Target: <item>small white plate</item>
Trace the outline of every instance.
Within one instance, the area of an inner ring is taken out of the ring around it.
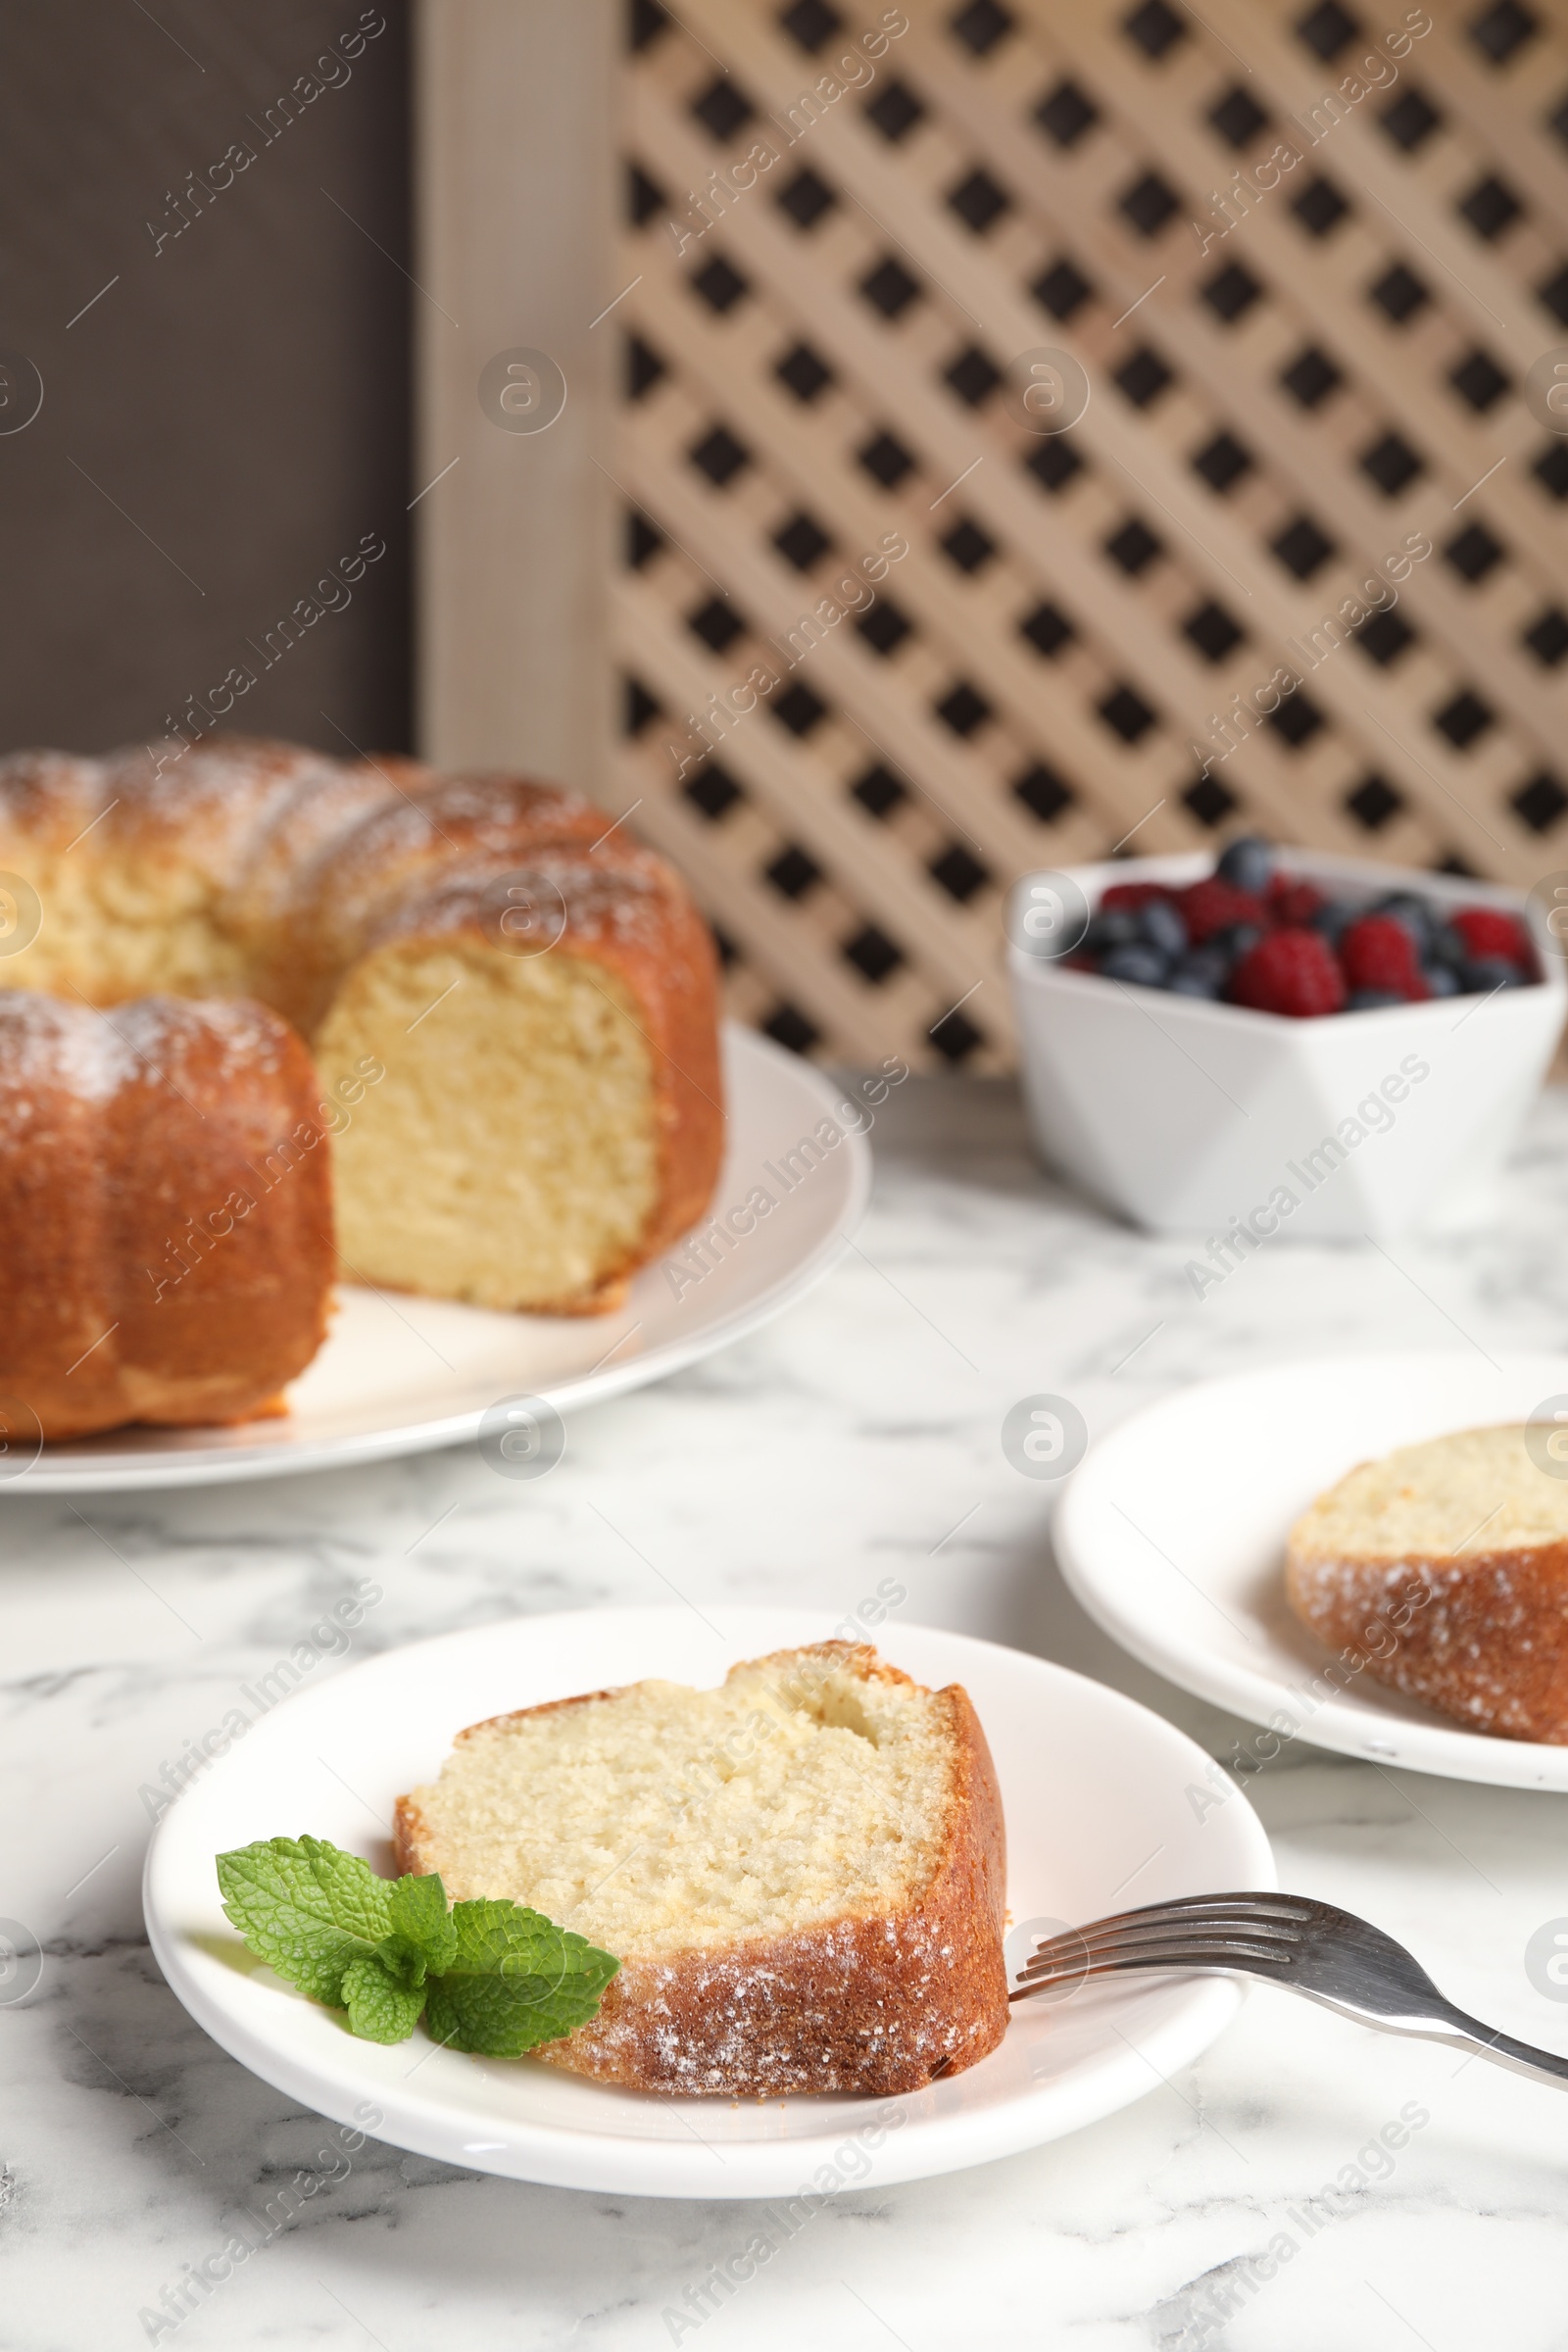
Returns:
[[[736,1660],[829,1637],[837,1629],[819,1612],[683,1608],[592,1611],[510,1620],[412,1645],[347,1671],[264,1717],[165,1814],[148,1854],[143,1898],[151,1945],[170,1984],[195,2020],[230,2053],[275,2086],[341,2124],[375,2122],[372,2136],[473,2170],[600,2192],[717,2198],[790,2197],[840,2152],[836,2178],[883,2183],[975,2165],[1052,2139],[1132,2103],[1201,2052],[1236,2013],[1243,1990],[1229,1980],[1187,1978],[1083,1988],[1063,2003],[1021,2002],[1000,2049],[963,2075],[893,2100],[805,2096],[767,2103],[667,2098],[602,2086],[531,2060],[490,2061],[440,2049],[422,2034],[390,2049],[353,2038],[336,2014],[309,2001],[247,1955],[221,1914],[214,1854],[270,1835],[320,1835],[392,1870],[386,1828],[394,1796],[437,1772],[459,1728],[499,1712],[652,1675],[711,1687]],[[1205,1780],[1210,1760],[1171,1726],[1123,1695],[1036,1657],[942,1631],[889,1624],[880,1630],[882,1654],[932,1687],[959,1679],[971,1693],[997,1762],[1007,1824],[1013,1966],[1025,1927],[1034,1932],[1182,1894],[1275,1885],[1271,1854],[1258,1818],[1239,1794],[1199,1817],[1187,1791]]]
[[[797,1300],[829,1269],[860,1219],[869,1193],[871,1158],[866,1137],[877,1111],[863,1085],[835,1089],[818,1071],[754,1032],[726,1023],[723,1042],[728,1124],[726,1154],[710,1212],[721,1220],[760,1186],[776,1204],[726,1250],[712,1249],[705,1272],[684,1242],[634,1279],[625,1307],[603,1316],[554,1318],[503,1313],[399,1293],[345,1287],[324,1347],[288,1393],[288,1414],[230,1427],[183,1430],[140,1427],[44,1446],[35,1456],[0,1459],[0,1493],[68,1493],[195,1485],[336,1467],[437,1447],[478,1436],[486,1409],[509,1397],[541,1397],[558,1412],[654,1381],[745,1336]],[[800,1149],[826,1117],[844,1136],[832,1149]]]
[[[1568,1790],[1568,1746],[1516,1741],[1470,1731],[1362,1675],[1339,1695],[1312,1689],[1332,1655],[1293,1615],[1284,1596],[1284,1555],[1289,1527],[1317,1494],[1358,1463],[1402,1446],[1471,1427],[1526,1421],[1544,1400],[1568,1395],[1568,1358],[1511,1358],[1498,1367],[1473,1351],[1462,1355],[1393,1354],[1308,1360],[1195,1385],[1134,1415],[1098,1442],[1063,1493],[1052,1531],[1055,1552],[1068,1586],[1092,1616],[1128,1651],[1180,1686],[1270,1730],[1256,1753],[1266,1758],[1290,1727],[1314,1745],[1434,1774],[1506,1787]]]

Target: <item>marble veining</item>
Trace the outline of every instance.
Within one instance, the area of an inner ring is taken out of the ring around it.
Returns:
[[[1392,2352],[1395,2347],[1559,2352],[1568,2280],[1568,2108],[1555,2093],[1435,2046],[1373,2035],[1264,1989],[1200,2064],[1076,2138],[968,2173],[893,2188],[848,2185],[727,2296],[703,2283],[755,2233],[745,2204],[643,2201],[528,2187],[412,2157],[299,2111],[210,2043],[169,1994],[145,1944],[137,1887],[153,1788],[181,1752],[358,1587],[378,1592],[344,1642],[318,1635],[319,1675],[398,1642],[526,1612],[615,1603],[809,1602],[842,1613],[891,1572],[908,1586],[907,1617],[1020,1644],[1131,1691],[1225,1756],[1245,1728],[1124,1658],[1069,1600],[1049,1552],[1050,1488],[1013,1472],[998,1439],[1008,1406],[1042,1390],[1070,1396],[1094,1431],[1190,1379],[1348,1348],[1568,1348],[1568,1094],[1540,1104],[1486,1228],[1374,1250],[1280,1240],[1199,1301],[1182,1271],[1191,1245],[1136,1236],[1085,1206],[1035,1169],[1008,1088],[947,1079],[909,1084],[878,1120],[876,1200],[858,1244],[808,1301],[754,1339],[663,1385],[578,1415],[562,1465],[532,1486],[497,1478],[470,1446],[357,1472],[180,1494],[65,1499],[0,1491],[0,1718],[8,1789],[2,1910],[43,1943],[42,1977],[24,2000],[0,1981],[0,2044],[7,2080],[0,2149],[0,2346],[32,2352],[322,2346],[324,2352],[581,2347],[947,2347],[974,2336],[1086,2352]],[[1290,1886],[1370,1914],[1418,1950],[1453,1999],[1522,2037],[1568,2048],[1568,2011],[1525,1972],[1530,1936],[1568,1911],[1568,1799],[1392,1773],[1296,1744],[1250,1783]],[[235,2240],[231,2275],[174,2327],[181,2278]]]

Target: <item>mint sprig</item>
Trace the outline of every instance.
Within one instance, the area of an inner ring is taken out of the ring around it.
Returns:
[[[313,1999],[346,2011],[352,2033],[385,2044],[408,2039],[422,2015],[434,2039],[467,2053],[511,2057],[565,2035],[594,2015],[620,1962],[525,1906],[493,1897],[449,1904],[439,1875],[406,1875],[390,1882],[325,1840],[307,1838],[263,1840],[216,1857],[224,1912],[251,1950]]]

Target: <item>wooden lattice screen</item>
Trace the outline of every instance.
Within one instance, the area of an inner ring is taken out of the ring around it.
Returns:
[[[628,390],[612,469],[628,507],[613,631],[628,697],[617,799],[689,874],[725,938],[731,1009],[800,1049],[866,1063],[888,1054],[1004,1068],[1011,1049],[1001,956],[1001,894],[1019,871],[1131,850],[1196,848],[1245,821],[1293,842],[1525,881],[1565,862],[1568,759],[1560,744],[1568,594],[1561,570],[1568,454],[1527,373],[1568,329],[1568,26],[1560,10],[1482,0],[1358,19],[1333,1],[917,0],[862,19],[824,0],[634,0],[624,76],[625,291],[601,328],[625,337]],[[1042,345],[1076,355],[1093,390],[1080,423],[1050,437],[1023,423],[1004,371]],[[1305,682],[1205,775],[1194,747],[1285,662]],[[805,613],[889,539],[906,545],[866,606],[789,643]],[[1357,624],[1345,601],[1406,542],[1430,541],[1388,604]],[[705,747],[690,722],[760,667],[780,681]]]

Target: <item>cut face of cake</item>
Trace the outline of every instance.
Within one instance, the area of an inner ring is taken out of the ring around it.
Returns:
[[[738,1665],[713,1691],[653,1681],[506,1715],[462,1732],[438,1781],[399,1800],[397,1824],[400,1868],[440,1874],[453,1899],[504,1895],[537,1908],[622,1962],[598,2017],[539,2055],[599,2080],[685,2094],[906,2090],[977,2062],[1000,2041],[1008,2017],[1004,1960],[1004,1842],[1000,1797],[985,1737],[961,1687],[928,1691],[862,1645],[831,1642]]]

